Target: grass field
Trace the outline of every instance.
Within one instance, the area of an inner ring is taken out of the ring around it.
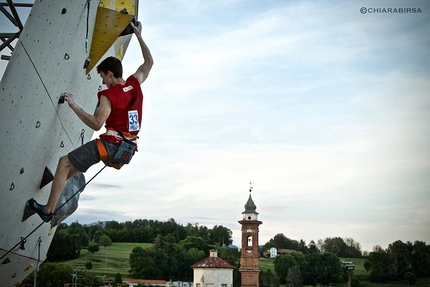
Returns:
[[[150,243],[112,243],[112,246],[104,247],[100,247],[100,251],[92,254],[85,249],[81,250],[80,258],[66,262],[76,268],[86,270],[85,265],[88,261],[92,263],[92,268],[89,272],[97,276],[102,276],[106,275],[105,279],[113,279],[116,273],[120,273],[123,279],[126,278],[130,278],[129,272],[130,268],[129,261],[129,256],[135,246],[139,246],[143,248],[148,248],[153,245]]]

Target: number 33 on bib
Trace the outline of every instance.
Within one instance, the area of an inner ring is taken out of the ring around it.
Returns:
[[[138,112],[137,110],[133,110],[128,112],[129,124],[129,132],[137,131],[140,129],[139,124]]]

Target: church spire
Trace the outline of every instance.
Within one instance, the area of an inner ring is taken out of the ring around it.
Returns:
[[[248,200],[244,206],[245,210],[246,211],[242,212],[244,221],[245,220],[257,220],[257,216],[258,214],[256,211],[256,206],[252,199],[251,194],[253,188],[252,186],[252,182],[250,181],[249,197]]]

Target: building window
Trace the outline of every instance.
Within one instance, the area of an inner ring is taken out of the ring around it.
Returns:
[[[221,287],[227,287],[227,284],[221,284]]]
[[[201,284],[200,283],[196,283],[196,287],[201,287]]]

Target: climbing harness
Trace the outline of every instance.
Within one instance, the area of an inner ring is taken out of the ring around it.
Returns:
[[[123,138],[114,156],[115,161],[119,162],[119,164],[113,163],[108,161],[108,153],[105,146],[100,139],[96,140],[98,150],[101,160],[107,165],[119,169],[125,164],[128,164],[131,160],[134,154],[137,147],[137,143],[135,142],[136,138],[129,138],[124,136],[120,131],[108,129],[105,134],[114,136],[118,138]]]
[[[20,246],[20,249],[25,250],[22,248],[25,248],[24,245],[26,242],[27,238],[28,238],[38,229],[42,226],[45,222],[42,221],[39,225],[34,228],[27,236],[23,237],[21,237],[21,240],[10,249],[3,255],[0,257],[0,261],[1,260],[14,250],[16,247]],[[103,166],[94,176],[69,198],[61,205],[57,208],[54,210],[53,214],[54,214],[70,201],[73,198],[79,193],[97,176],[107,167]]]

